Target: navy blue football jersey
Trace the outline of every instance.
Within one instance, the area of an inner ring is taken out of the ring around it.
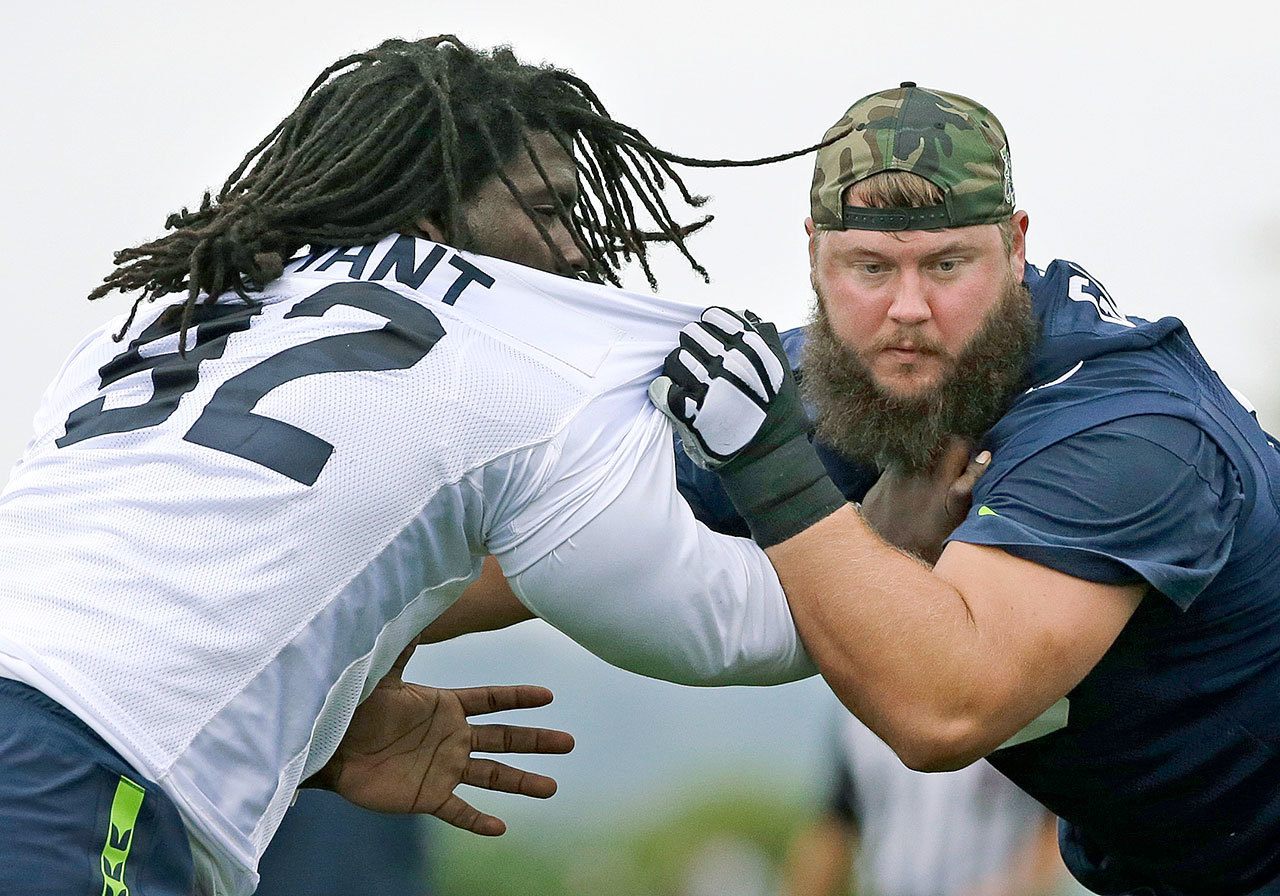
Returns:
[[[975,489],[972,509],[950,539],[995,547],[1083,579],[1118,584],[1147,582],[1150,592],[1101,662],[1051,712],[989,757],[992,764],[1061,817],[1062,852],[1071,871],[1089,888],[1104,894],[1143,893],[1172,896],[1280,893],[1280,449],[1204,361],[1181,322],[1172,317],[1150,322],[1123,315],[1104,288],[1078,265],[1058,260],[1042,271],[1028,265],[1026,279],[1043,333],[1030,361],[1029,387],[982,440],[994,459]],[[852,499],[869,486],[868,473],[826,452],[824,460]],[[724,510],[703,490],[691,502]],[[690,495],[698,489],[703,473],[682,479]],[[803,336],[788,333],[791,352]]]

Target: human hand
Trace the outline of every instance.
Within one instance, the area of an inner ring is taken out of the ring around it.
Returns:
[[[940,556],[945,538],[963,521],[971,505],[972,490],[989,463],[990,453],[985,451],[971,459],[972,443],[958,437],[950,437],[943,453],[928,471],[910,475],[892,467],[886,470],[867,494],[862,503],[863,516],[876,532],[888,542],[933,564]]]
[[[704,469],[721,468],[750,447],[759,448],[778,439],[771,431],[780,429],[783,439],[797,429],[805,433],[809,427],[801,409],[798,421],[786,399],[796,390],[776,329],[748,312],[742,315],[720,306],[706,309],[698,322],[687,325],[680,333],[679,346],[665,358],[663,373],[649,385],[650,400],[674,423],[691,458]]]
[[[743,316],[724,308],[712,307],[681,331],[679,347],[666,356],[662,374],[652,382],[648,393],[655,406],[672,420],[690,457],[699,465],[717,472],[733,503],[747,523],[755,540],[764,548],[782,542],[843,505],[844,499],[829,479],[808,438],[810,428],[789,363],[775,327],[747,312]]]
[[[471,725],[469,715],[543,706],[552,701],[551,691],[536,686],[490,686],[449,690],[405,682],[396,675],[389,675],[357,709],[352,722],[332,759],[306,783],[335,791],[356,805],[382,812],[431,814],[452,825],[481,835],[496,836],[506,832],[504,821],[479,811],[453,792],[459,784],[547,799],[556,791],[556,780],[491,760],[472,757],[472,751],[487,752],[562,754],[573,750],[573,736],[558,730],[505,725]]]

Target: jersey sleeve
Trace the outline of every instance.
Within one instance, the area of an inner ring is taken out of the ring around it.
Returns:
[[[626,448],[631,460],[614,471],[604,506],[585,502],[565,514],[563,534],[551,549],[531,555],[519,548],[495,552],[517,595],[533,612],[609,663],[646,676],[693,685],[762,685],[792,681],[817,672],[797,635],[779,580],[766,555],[751,540],[718,534],[699,524],[676,490],[670,427],[656,411],[639,424]]]
[[[970,513],[948,540],[999,547],[1008,553],[1086,580],[1109,584],[1148,584],[1185,610],[1216,576],[1227,560],[1243,498],[1236,472],[1211,439],[1190,421],[1166,415],[1139,415],[1116,420],[1070,436],[1022,460],[986,490],[980,480]]]

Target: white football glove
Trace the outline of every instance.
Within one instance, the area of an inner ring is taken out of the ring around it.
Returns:
[[[690,457],[699,465],[716,471],[733,503],[747,523],[757,543],[765,547],[784,541],[844,504],[844,499],[829,478],[808,437],[810,426],[776,328],[747,312],[743,315],[714,306],[680,332],[679,346],[666,357],[662,374],[650,384],[649,398],[674,424]]]
[[[671,419],[682,436],[687,454],[700,466],[712,470],[728,462],[752,442],[766,420],[770,404],[777,397],[786,377],[785,355],[780,359],[752,325],[754,316],[744,317],[722,307],[707,308],[699,321],[686,326],[679,335],[680,347],[667,357],[662,374],[652,382],[648,391],[653,404]]]

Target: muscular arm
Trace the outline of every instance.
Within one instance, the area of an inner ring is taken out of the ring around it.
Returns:
[[[879,540],[853,508],[846,506],[793,538],[767,549],[788,596],[796,624],[813,659],[842,702],[882,737],[912,768],[935,771],[962,767],[992,751],[1074,687],[1104,654],[1138,606],[1146,585],[1105,585],[1078,579],[992,548],[952,542],[933,570]]]
[[[417,644],[433,643],[470,632],[493,630],[539,616],[609,663],[632,672],[688,685],[761,685],[788,682],[817,673],[798,637],[781,585],[765,553],[748,539],[717,534],[696,521],[688,504],[676,491],[670,429],[656,414],[639,431],[642,444],[634,446],[638,460],[615,497],[550,552],[506,578],[497,557],[486,558],[481,575],[458,601],[421,633]]]
[[[500,628],[538,616],[611,664],[639,674],[689,685],[764,685],[791,681],[817,673],[800,642],[778,577],[764,552],[748,539],[716,534],[696,520],[688,504],[676,491],[670,428],[655,414],[635,429],[636,442],[629,447],[637,459],[615,496],[548,553],[525,565],[508,553],[486,558],[481,575],[455,604],[423,631],[417,643],[431,643],[469,632]],[[498,563],[516,567],[509,580]]]
[[[425,629],[418,640],[418,644],[436,643],[469,633],[497,630],[535,618],[534,614],[520,602],[512,590],[495,558],[485,557],[480,577],[468,587],[461,597]]]
[[[846,549],[832,550],[815,525],[810,544],[778,545],[786,559],[775,556],[806,644],[841,697],[908,760],[933,768],[961,764],[999,745],[1076,685],[1107,651],[1145,594],[1186,607],[1226,563],[1239,506],[1239,485],[1227,460],[1194,425],[1174,418],[1133,417],[1084,431],[1042,450],[1004,474],[997,487],[983,496],[985,514],[969,516],[931,573],[873,540],[850,509],[825,520]],[[825,563],[842,598],[824,600],[810,564]],[[1095,470],[1124,470],[1122,478],[1098,479]]]
[[[959,523],[968,509],[973,486],[985,467],[989,455],[984,452],[977,461],[967,463],[968,447],[957,440],[947,455],[945,464],[933,476],[903,479],[904,487],[890,473],[886,473],[863,502],[863,514],[879,535],[897,546],[933,562],[940,552],[942,541]],[[468,587],[464,594],[425,630],[418,640],[419,644],[435,643],[470,633],[498,630],[537,617],[516,596],[494,557],[485,557],[481,576]],[[700,522],[704,522],[701,512],[694,510]],[[676,456],[677,470],[681,459]]]
[[[784,355],[769,329],[720,309],[710,309],[686,329],[649,390],[652,399],[676,424],[684,439],[719,446],[721,481],[776,566],[807,648],[837,695],[914,769],[956,769],[996,749],[1075,687],[1113,644],[1149,589],[1185,608],[1225,564],[1241,502],[1240,485],[1229,462],[1200,428],[1182,418],[1147,415],[1113,419],[1022,456],[1015,454],[932,569],[878,539],[854,508],[841,504],[811,475],[805,421],[797,409],[795,383],[784,367],[780,380],[773,374]],[[1103,470],[1123,471],[1123,478],[1099,477]],[[735,409],[756,405],[749,417]]]

